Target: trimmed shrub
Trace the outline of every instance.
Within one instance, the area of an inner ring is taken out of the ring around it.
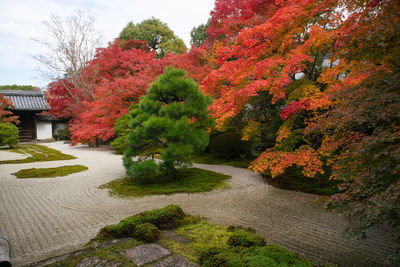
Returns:
[[[125,219],[114,225],[110,225],[105,227],[100,230],[99,235],[100,236],[106,238],[113,238],[134,237],[135,235],[136,227],[141,224],[145,223],[143,217],[136,215],[137,216],[132,216]]]
[[[9,145],[10,147],[11,148],[18,143],[19,139],[19,131],[17,127],[13,124],[7,122],[5,123],[0,123],[0,145]]]
[[[161,236],[161,232],[154,224],[148,223],[143,223],[145,224],[140,224],[136,226],[136,228],[134,232],[134,236],[135,238],[148,243],[154,242],[158,240]]]
[[[241,136],[239,134],[231,132],[232,133],[224,133],[217,136],[213,138],[210,144],[210,151],[214,156],[222,158],[229,158],[227,159],[236,158],[245,158],[251,155],[251,146],[250,142],[241,140]]]
[[[149,222],[157,226],[158,228],[163,229],[170,229],[176,227],[181,224],[182,220],[185,216],[185,214],[181,207],[180,207],[176,205],[170,205],[166,207],[165,208],[148,211],[139,214],[144,218],[144,221]]]
[[[234,232],[232,236],[230,237],[227,244],[233,247],[247,247],[260,246],[264,246],[265,244],[264,238],[254,233],[251,233],[243,230],[239,230],[239,231]]]
[[[127,218],[116,224],[107,226],[101,229],[96,239],[108,239],[128,237],[133,237],[145,242],[155,242],[160,238],[161,234],[160,229],[169,229],[181,225],[184,221],[186,215],[180,207],[176,205],[170,205],[164,208],[148,211]]]

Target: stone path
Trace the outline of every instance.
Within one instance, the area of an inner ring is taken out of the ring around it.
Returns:
[[[195,194],[177,194],[166,196],[155,196],[131,199],[120,199],[109,197],[106,190],[100,190],[97,186],[125,175],[120,156],[114,155],[106,148],[95,149],[84,146],[70,147],[59,142],[45,144],[67,154],[78,156],[77,160],[5,165],[0,165],[0,232],[7,236],[12,245],[12,259],[15,266],[27,264],[56,255],[67,253],[80,247],[94,237],[100,228],[109,224],[113,224],[126,217],[147,210],[164,207],[169,204],[178,204],[187,212],[208,218],[212,223],[226,225],[240,225],[253,228],[269,242],[275,243],[319,263],[330,263],[342,266],[383,266],[387,256],[394,253],[396,247],[386,229],[378,228],[371,231],[369,241],[348,240],[342,236],[347,223],[339,214],[326,212],[320,203],[316,203],[313,195],[276,189],[266,184],[258,174],[246,170],[228,166],[200,165],[194,166],[231,175],[230,188]],[[53,179],[17,179],[11,174],[23,168],[42,167],[54,167],[81,164],[90,167],[87,171]]]

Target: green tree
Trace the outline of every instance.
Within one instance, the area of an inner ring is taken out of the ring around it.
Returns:
[[[11,149],[16,143],[17,145],[19,138],[19,131],[17,127],[14,124],[6,122],[7,123],[0,123],[0,145],[9,145]]]
[[[2,85],[0,86],[0,90],[31,90],[40,91],[40,89],[31,85],[19,85],[13,84],[15,85]]]
[[[211,19],[209,19],[206,24],[202,24],[197,27],[194,27],[191,31],[190,36],[191,34],[191,44],[192,44],[198,47],[204,43],[207,40],[208,36],[206,32],[206,31],[210,24]]]
[[[129,128],[130,117],[129,113],[123,115],[118,119],[117,119],[115,124],[114,127],[115,138],[110,144],[113,148],[116,153],[119,154],[123,154],[126,150],[128,146],[127,137],[130,132],[132,132],[132,128]],[[138,106],[134,103],[130,108],[130,110],[132,110]]]
[[[210,139],[205,129],[213,125],[213,121],[206,108],[211,104],[211,98],[202,94],[194,80],[187,77],[184,70],[169,67],[150,87],[146,95],[141,98],[138,108],[130,111],[131,120],[130,127],[133,131],[128,136],[128,148],[124,155],[123,162],[128,176],[134,179],[145,178],[155,174],[164,174],[169,177],[174,177],[176,168],[189,166],[188,156],[194,152],[205,149]],[[160,154],[162,161],[158,162],[154,160],[154,154]]]
[[[129,22],[127,25],[122,31],[119,36],[121,40],[127,41],[132,39],[135,40],[147,41],[152,50],[156,51],[157,58],[162,58],[168,53],[181,54],[187,50],[187,49],[182,39],[178,38],[170,28],[169,28],[167,24],[163,22],[156,18],[152,17],[153,18],[142,21],[141,23],[133,24],[133,22]]]

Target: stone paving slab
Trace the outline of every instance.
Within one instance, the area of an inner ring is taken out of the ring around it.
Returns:
[[[154,243],[149,243],[151,244],[145,244],[137,246],[131,249],[124,250],[121,254],[132,261],[135,265],[141,266],[154,262],[168,256],[172,255],[172,252],[170,250],[163,247],[158,244]]]
[[[198,265],[189,261],[184,257],[179,255],[174,255],[165,259],[160,262],[150,265],[148,266],[151,267],[196,267],[200,265]]]

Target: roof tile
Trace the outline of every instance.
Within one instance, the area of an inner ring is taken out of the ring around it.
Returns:
[[[14,107],[10,110],[33,110],[37,111],[44,110],[49,110],[50,108],[43,93],[41,92],[33,91],[11,90],[0,90],[0,94],[3,94],[5,98],[11,99]]]

